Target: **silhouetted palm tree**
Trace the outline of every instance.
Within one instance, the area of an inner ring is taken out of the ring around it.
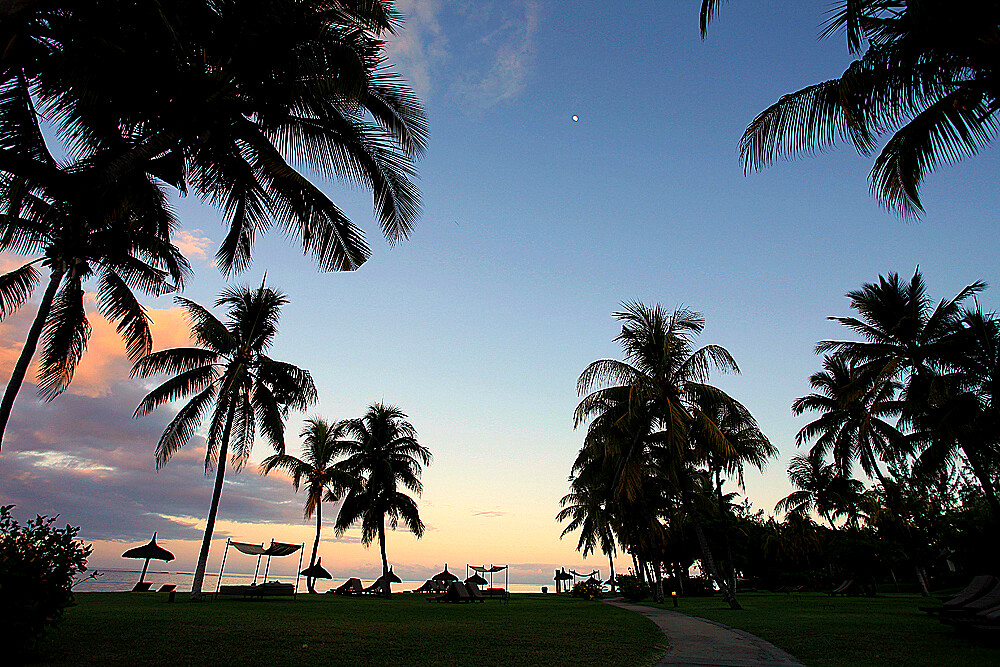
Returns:
[[[315,512],[316,518],[316,534],[309,563],[311,568],[316,562],[322,527],[322,502],[337,502],[356,481],[353,477],[337,467],[337,459],[342,450],[342,439],[348,426],[348,421],[327,422],[321,418],[308,419],[300,435],[303,439],[303,459],[284,453],[271,455],[261,462],[260,471],[263,476],[276,468],[291,475],[293,488],[297,491],[304,480],[307,494],[303,517],[309,520]],[[313,578],[307,577],[307,590],[315,594]]]
[[[863,483],[842,475],[836,464],[825,464],[820,457],[812,455],[797,455],[792,458],[788,468],[788,476],[796,490],[776,503],[775,510],[792,514],[806,514],[814,510],[830,524],[831,528],[836,529],[834,519],[840,516],[849,515],[856,511],[857,502],[863,489]]]
[[[353,525],[360,522],[362,543],[367,547],[378,538],[383,566],[383,595],[390,597],[389,568],[386,551],[386,520],[394,530],[401,521],[418,539],[425,531],[415,500],[398,489],[402,487],[418,495],[422,492],[421,474],[423,466],[430,465],[432,458],[430,451],[418,443],[415,429],[406,419],[406,415],[397,407],[380,403],[371,405],[363,417],[349,422],[346,430],[354,439],[343,444],[345,458],[341,464],[342,468],[359,480],[359,487],[347,495],[342,506],[335,528],[338,535],[342,535]]]
[[[695,400],[737,403],[722,391],[706,383],[711,368],[738,372],[737,364],[726,349],[712,344],[695,350],[694,339],[704,328],[702,315],[683,308],[669,314],[658,305],[652,308],[636,302],[627,304],[614,316],[625,323],[617,339],[625,351],[626,361],[606,359],[590,363],[577,381],[578,394],[584,395],[574,414],[575,425],[591,420],[583,446],[606,455],[612,476],[610,487],[616,502],[638,516],[637,522],[647,530],[648,552],[659,558],[664,546],[655,542],[663,531],[660,519],[672,508],[682,507],[689,513],[699,511],[695,496],[707,488],[694,478],[703,473],[696,468],[705,458],[692,449],[691,429],[699,426],[699,439],[708,447],[709,443],[726,457],[735,455],[717,425],[706,419],[700,420]],[[739,608],[733,591],[716,567],[707,540],[699,540],[704,559],[729,605]]]
[[[34,257],[18,268],[0,276],[0,321],[26,302],[42,278],[37,265],[48,270],[48,283],[0,404],[0,438],[1,442],[15,400],[40,341],[43,345],[37,379],[39,392],[45,400],[52,400],[69,386],[91,333],[84,306],[84,282],[94,278],[99,312],[115,324],[132,361],[153,349],[148,317],[133,291],[157,296],[180,287],[189,270],[188,263],[168,238],[176,223],[160,190],[145,174],[118,182],[112,187],[101,187],[90,178],[92,166],[83,164],[69,168],[56,166],[35,127],[0,117],[0,134],[23,132],[20,142],[44,160],[48,171],[59,176],[59,187],[48,187],[32,179],[0,174],[0,197],[6,206],[0,217],[0,250]]]
[[[1000,42],[996,38],[1000,7],[996,2],[965,2],[958,10],[948,3],[907,0],[838,0],[830,14],[823,37],[845,29],[851,53],[862,53],[840,77],[783,96],[749,125],[741,141],[741,154],[748,169],[757,169],[780,157],[816,152],[840,140],[849,141],[865,156],[877,150],[879,136],[893,133],[875,161],[871,174],[872,190],[883,205],[911,216],[922,212],[918,191],[925,175],[940,163],[975,154],[995,137],[1000,100]],[[701,29],[703,37],[722,0],[702,0]]]
[[[230,287],[223,292],[214,305],[227,308],[227,321],[223,323],[202,306],[181,297],[174,299],[185,310],[191,323],[193,340],[201,347],[174,348],[151,353],[138,360],[132,370],[133,376],[143,378],[163,373],[177,374],[146,395],[136,409],[135,416],[145,415],[161,405],[192,396],[166,428],[156,448],[157,468],[162,467],[178,449],[184,446],[208,415],[209,424],[205,462],[206,475],[216,465],[216,478],[203,541],[192,586],[191,599],[199,600],[231,444],[233,465],[239,470],[248,459],[258,431],[279,454],[284,452],[284,420],[290,409],[303,410],[317,399],[316,390],[309,372],[287,363],[271,359],[265,354],[274,342],[281,308],[288,300],[283,294],[263,286],[254,290],[244,286]]]
[[[863,372],[845,359],[825,356],[822,370],[809,377],[810,386],[817,391],[793,401],[792,412],[797,416],[807,411],[820,413],[819,417],[802,428],[796,435],[796,444],[800,445],[814,440],[810,453],[822,460],[830,452],[842,476],[851,477],[853,461],[858,460],[866,474],[885,483],[886,479],[878,464],[878,460],[891,461],[911,452],[911,445],[897,427],[883,419],[900,414],[900,404],[895,400],[900,384],[894,380],[877,381],[872,372]]]
[[[427,137],[427,122],[418,98],[392,73],[385,60],[385,37],[400,25],[400,18],[387,1],[330,3],[323,0],[176,0],[170,3],[138,3],[127,0],[94,0],[69,6],[42,2],[0,8],[0,36],[8,40],[0,56],[0,89],[20,84],[32,90],[42,116],[51,119],[61,140],[81,157],[109,156],[98,177],[109,184],[132,172],[152,173],[183,192],[190,190],[221,209],[229,229],[216,257],[225,273],[246,269],[256,237],[275,225],[294,236],[325,270],[351,270],[362,264],[370,253],[361,231],[304,172],[345,179],[373,191],[376,215],[389,242],[406,238],[419,212],[419,194],[413,182],[415,160],[423,153]],[[23,175],[39,174],[37,157],[0,141],[0,172]]]

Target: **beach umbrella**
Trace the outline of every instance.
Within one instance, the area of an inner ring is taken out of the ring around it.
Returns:
[[[477,573],[465,580],[466,584],[485,585],[489,583],[486,579]]]
[[[454,575],[448,571],[447,565],[446,563],[443,571],[433,576],[432,580],[436,581],[447,582],[458,581],[458,577]]]
[[[560,581],[570,580],[573,579],[573,575],[569,574],[564,570],[560,571],[556,571],[554,579]]]
[[[317,578],[332,579],[330,573],[321,566],[321,557],[315,564],[307,568],[298,574],[315,579]]]
[[[156,544],[156,533],[155,531],[150,542],[142,546],[133,548],[128,550],[122,554],[122,558],[136,558],[145,560],[139,583],[143,583],[148,566],[149,560],[153,559],[162,560],[166,562],[173,560],[174,556],[172,553]]]
[[[401,579],[393,572],[392,568],[390,568],[388,574],[388,581],[391,583],[402,583]]]

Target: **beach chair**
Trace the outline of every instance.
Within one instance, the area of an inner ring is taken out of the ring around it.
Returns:
[[[469,594],[471,602],[477,601],[481,602],[485,602],[485,597],[483,593],[476,584],[470,583],[464,583],[465,586]]]
[[[841,595],[847,595],[853,592],[855,585],[855,581],[852,579],[848,579],[836,588],[828,592],[828,595],[832,596]]]
[[[982,612],[988,612],[995,609],[1000,610],[1000,583],[998,583],[985,594],[960,606],[956,606],[943,609],[939,612],[939,617],[942,622],[948,623],[957,618],[969,617],[973,617]]]
[[[983,596],[1000,583],[996,577],[991,575],[980,575],[973,578],[969,585],[954,595],[944,599],[942,605],[928,606],[919,606],[918,609],[932,615],[939,613],[945,610],[958,608]]]
[[[360,579],[351,577],[345,583],[335,589],[328,590],[327,593],[330,593],[342,595],[359,595],[363,592],[363,587]]]
[[[361,593],[364,594],[378,595],[383,593],[383,578],[379,577],[370,585],[362,589]]]
[[[427,601],[442,602],[471,602],[471,597],[468,589],[464,583],[455,581],[450,584],[447,591],[442,595],[431,598]]]
[[[413,590],[414,593],[434,593],[439,594],[446,591],[446,586],[437,581],[429,579],[422,585],[418,588]]]
[[[149,582],[138,582],[133,588],[130,592],[150,592],[150,588],[152,584]]]
[[[173,592],[176,588],[176,584],[163,584],[156,592],[163,593],[168,593]]]

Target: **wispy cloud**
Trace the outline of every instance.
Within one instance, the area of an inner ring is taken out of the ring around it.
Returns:
[[[473,516],[477,516],[491,518],[501,517],[510,513],[503,511],[490,510],[492,511],[479,511],[471,513]]]
[[[389,43],[390,59],[424,99],[441,94],[471,110],[483,110],[517,99],[527,86],[535,59],[535,44],[541,18],[540,3],[536,0],[520,0],[508,3],[450,3],[446,6],[438,0],[402,0],[396,7],[407,17],[403,29]]]
[[[204,262],[209,262],[209,256],[208,252],[212,244],[212,240],[203,233],[201,229],[196,229],[192,230],[182,230],[176,233],[172,240],[185,257],[189,259]]]

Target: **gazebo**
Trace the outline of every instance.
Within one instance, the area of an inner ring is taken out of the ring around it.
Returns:
[[[252,585],[256,585],[260,562],[263,556],[267,556],[263,578],[266,583],[271,558],[290,555],[300,550],[300,555],[294,591],[297,590],[302,562],[302,555],[301,551],[303,544],[298,545],[276,542],[272,539],[271,544],[266,548],[262,545],[237,542],[228,539],[221,566],[218,580],[216,594],[221,588],[221,583],[230,545],[241,553],[257,556],[257,564]]]
[[[499,565],[481,566],[474,566],[467,564],[467,581],[470,576],[468,572],[472,571],[481,576],[486,573],[490,574],[489,585],[490,589],[494,588],[493,575],[497,572],[503,571],[505,576],[504,583],[504,591],[507,591],[509,587],[509,579],[508,575],[509,569],[509,565],[497,566]]]

